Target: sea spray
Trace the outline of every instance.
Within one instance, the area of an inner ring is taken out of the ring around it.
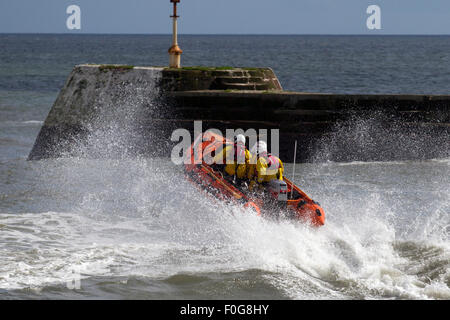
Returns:
[[[75,269],[80,273],[80,289],[83,293],[101,297],[107,292],[119,298],[124,287],[142,297],[168,296],[230,298],[254,296],[298,299],[347,298],[447,299],[449,295],[449,276],[448,199],[448,161],[416,161],[300,164],[296,170],[296,184],[321,203],[327,215],[327,225],[316,230],[298,222],[270,220],[255,216],[251,211],[214,200],[185,180],[181,167],[174,166],[168,159],[129,157],[131,142],[141,137],[137,133],[144,113],[150,110],[148,103],[160,110],[154,89],[147,91],[126,84],[112,97],[105,93],[98,95],[98,112],[89,121],[88,132],[83,139],[75,141],[70,147],[81,156],[69,159],[47,160],[29,164],[32,168],[25,179],[33,182],[23,198],[30,213],[18,215],[5,213],[0,215],[4,242],[0,256],[6,262],[0,269],[0,285],[20,296],[25,288],[39,289],[42,297],[50,294],[44,291],[56,290],[69,296],[77,294],[65,285]],[[369,120],[356,125],[358,147],[371,149],[371,129],[378,128],[376,122]],[[125,111],[127,116],[120,118],[116,113]],[[432,223],[437,218],[441,224]]]
[[[311,147],[311,161],[316,162],[334,161],[338,162],[365,161],[383,161],[387,159],[391,161],[413,159],[429,159],[430,153],[436,158],[446,158],[449,154],[450,146],[449,134],[446,128],[434,127],[433,122],[427,123],[421,123],[414,119],[398,119],[396,107],[392,106],[392,110],[378,109],[365,111],[356,109],[348,112],[345,119],[336,121],[329,133],[323,135],[317,144]],[[436,123],[439,123],[439,117],[446,116],[444,111],[439,114],[434,115]]]
[[[213,200],[184,179],[182,169],[163,159],[131,159],[113,160],[61,159],[33,163],[33,173],[39,172],[30,196],[27,206],[33,212],[40,211],[32,206],[45,195],[47,211],[40,213],[0,215],[4,240],[0,255],[6,262],[0,269],[1,287],[11,289],[32,288],[58,288],[70,296],[71,291],[66,288],[66,276],[73,268],[81,270],[81,287],[83,292],[101,296],[105,281],[111,284],[104,289],[119,297],[125,281],[129,291],[135,290],[143,297],[157,297],[152,294],[192,297],[245,297],[249,289],[255,297],[300,298],[304,299],[347,298],[448,299],[449,234],[436,235],[430,221],[439,216],[442,225],[449,225],[448,215],[433,215],[434,209],[448,205],[448,162],[427,161],[423,162],[298,164],[296,175],[298,184],[320,202],[327,214],[327,225],[318,229],[293,221],[274,221],[255,216],[251,211]],[[413,172],[415,177],[403,183],[395,182],[398,176],[411,176]],[[427,189],[436,196],[433,201],[425,194],[418,191]],[[184,283],[189,283],[190,293],[185,293]],[[417,216],[417,206],[426,213]],[[15,254],[10,253],[12,245],[16,247]],[[26,264],[17,269],[20,261]],[[410,229],[412,220],[417,223]]]
[[[160,118],[164,112],[159,85],[159,80],[161,76],[161,70],[152,68],[152,77],[147,73],[145,78],[138,81],[133,81],[118,83],[114,82],[114,85],[99,88],[96,98],[90,107],[94,110],[89,118],[85,119],[82,124],[86,131],[83,138],[75,141],[71,141],[72,145],[70,149],[72,154],[77,156],[101,159],[112,158],[126,158],[139,156],[144,153],[144,149],[161,147],[152,144],[153,138],[144,133],[146,126],[155,126],[154,119]]]

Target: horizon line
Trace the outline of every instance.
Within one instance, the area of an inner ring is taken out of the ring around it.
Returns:
[[[450,36],[450,33],[446,34],[400,34],[386,34],[350,33],[337,34],[333,33],[327,34],[329,33],[291,33],[245,33],[180,33],[179,36],[249,36]],[[172,36],[172,33],[95,33],[73,32],[1,32],[0,30],[0,35],[127,35],[158,36]]]

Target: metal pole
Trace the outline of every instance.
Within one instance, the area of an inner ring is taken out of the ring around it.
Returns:
[[[292,181],[291,190],[291,200],[293,197],[294,184],[295,172],[296,159],[297,145],[297,139],[295,142],[294,153],[294,157],[293,170],[292,179],[291,183]]]
[[[173,18],[173,34],[172,45],[169,50],[169,67],[172,68],[180,68],[181,64],[180,62],[181,58],[181,54],[183,51],[179,48],[178,44],[178,40],[177,32],[178,34],[177,25],[177,18],[179,17],[177,14],[177,3],[181,2],[179,1],[181,0],[170,0],[173,4],[173,15],[170,17]]]
[[[175,17],[173,17],[173,46],[177,46],[178,45],[177,38],[177,18]]]
[[[173,17],[172,15],[173,21],[173,45],[178,45],[177,38],[177,17],[178,19],[177,12],[177,4],[175,1],[173,4]]]

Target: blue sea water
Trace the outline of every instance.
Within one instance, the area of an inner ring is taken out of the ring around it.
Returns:
[[[291,36],[181,35],[179,41],[183,50],[182,61],[183,66],[220,66],[271,67],[278,76],[285,90],[298,91],[341,93],[380,93],[447,94],[450,71],[450,36]],[[74,65],[85,63],[111,63],[147,66],[164,66],[168,64],[167,50],[171,40],[169,35],[102,35],[0,34],[0,90],[58,91]]]

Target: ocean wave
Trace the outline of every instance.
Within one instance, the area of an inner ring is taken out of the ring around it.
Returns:
[[[305,185],[326,210],[327,222],[323,228],[314,229],[300,223],[264,219],[238,207],[212,201],[186,181],[178,168],[164,160],[108,160],[60,159],[33,163],[33,175],[39,172],[34,198],[42,194],[48,208],[61,208],[54,211],[45,212],[0,214],[1,243],[0,248],[0,288],[8,291],[35,288],[45,296],[46,288],[58,286],[70,296],[68,284],[77,271],[81,285],[102,286],[97,281],[108,279],[143,279],[153,284],[181,275],[208,277],[215,274],[225,279],[231,274],[239,274],[245,278],[256,269],[258,282],[273,296],[295,299],[386,299],[447,299],[449,295],[449,239],[445,227],[438,228],[434,222],[439,220],[443,226],[449,225],[448,216],[442,214],[448,204],[448,197],[438,197],[423,206],[441,208],[432,215],[408,216],[396,209],[414,200],[406,193],[397,192],[389,202],[384,195],[360,183],[360,191],[338,188],[349,176],[320,181]],[[305,176],[305,166],[298,166],[300,180],[320,177],[320,165]],[[189,297],[203,296],[205,289],[214,291],[219,282],[207,280],[211,287],[198,288]],[[174,295],[182,294],[182,285],[173,284]],[[374,170],[366,174],[376,175],[378,171]],[[161,294],[167,294],[162,284]]]

